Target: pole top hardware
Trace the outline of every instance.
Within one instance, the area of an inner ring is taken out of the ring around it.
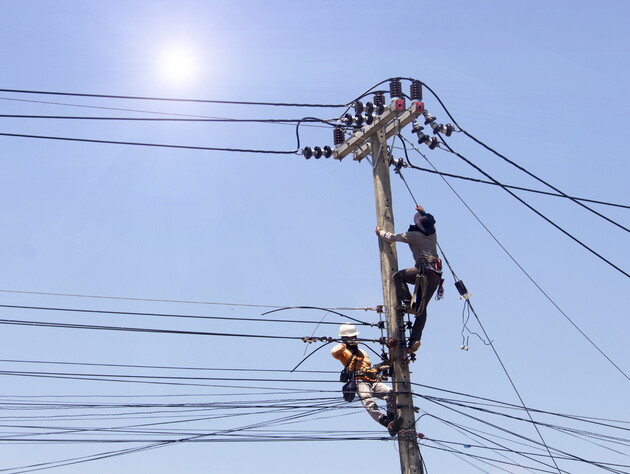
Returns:
[[[387,140],[396,133],[419,116],[424,112],[424,103],[417,101],[413,101],[410,107],[406,108],[406,104],[404,99],[395,99],[391,103],[384,111],[382,115],[375,117],[371,125],[365,125],[333,150],[333,158],[340,160],[352,153],[353,159],[360,162],[363,158],[372,153],[368,141],[379,131],[383,132],[382,140]]]

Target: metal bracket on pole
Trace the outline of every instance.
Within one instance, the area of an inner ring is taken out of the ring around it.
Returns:
[[[333,151],[333,158],[341,160],[352,152],[353,160],[360,161],[366,156],[371,154],[371,148],[366,142],[372,138],[377,131],[382,130],[384,136],[380,138],[385,141],[424,112],[424,103],[417,101],[413,101],[410,107],[405,110],[405,101],[401,99],[395,99],[390,105],[381,115],[377,117],[371,125],[367,126],[356,132],[348,139]]]

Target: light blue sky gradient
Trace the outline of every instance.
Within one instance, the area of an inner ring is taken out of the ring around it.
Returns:
[[[271,102],[347,103],[379,81],[397,76],[418,78],[435,90],[464,129],[570,195],[628,205],[629,68],[628,1],[527,1],[373,2],[81,1],[3,0],[0,18],[0,89]],[[288,306],[373,307],[382,302],[371,167],[367,161],[304,160],[302,156],[194,151],[0,137],[0,290]],[[527,404],[538,409],[628,421],[629,381],[601,356],[525,277],[438,176],[405,169],[404,174],[417,200],[436,216],[439,241],[455,271],[474,295],[471,301]],[[628,278],[588,252],[497,187],[451,179],[458,193],[525,269],[587,335],[628,374]],[[300,341],[147,334],[3,325],[0,337],[0,359],[197,367],[291,369],[303,358],[305,345]],[[366,472],[398,472],[397,445],[390,441],[184,444],[57,469],[65,473],[331,472],[346,468]],[[471,336],[469,352],[461,351],[462,304],[447,271],[445,300],[431,303],[422,347],[412,368],[414,382],[518,404],[518,400],[490,349]],[[286,150],[296,149],[295,126],[260,124],[81,122],[0,118],[0,132],[202,146]],[[17,101],[30,100],[218,117],[249,118],[337,117],[342,109],[283,109],[267,107],[110,100],[0,93],[1,114],[140,116],[136,113]],[[151,395],[194,395],[194,401],[241,399],[239,390],[3,376],[1,399],[30,396],[131,396],[155,403]],[[316,325],[163,319],[0,309],[0,318],[215,332],[311,336]],[[563,199],[520,192],[520,197],[625,271],[630,272],[629,234]],[[257,318],[266,309],[52,296],[1,292],[0,304]],[[120,449],[122,445],[0,443],[0,469]],[[200,54],[200,74],[185,86],[167,85],[156,69],[160,51],[172,41],[190,43]],[[502,183],[541,189],[541,185],[458,133],[448,143]],[[353,411],[279,428],[384,433],[356,404]],[[542,428],[549,445],[597,460],[630,464],[626,457]],[[454,456],[425,446],[422,450],[430,473],[481,472]],[[407,230],[415,206],[402,181],[392,174],[396,230]],[[299,394],[295,397],[341,396],[334,372],[318,382],[274,382],[277,386],[335,391]],[[455,156],[423,147],[432,163],[442,171],[482,177]],[[2,362],[0,370],[117,373],[122,370]],[[464,442],[462,435],[427,415],[417,426],[429,438]],[[187,426],[210,432],[267,420],[271,415],[251,415]],[[300,127],[301,146],[333,145],[329,127]],[[325,347],[301,366],[308,370],[341,370]],[[629,210],[593,204],[592,208],[629,227]],[[471,421],[418,399],[418,408],[465,425]],[[301,310],[276,314],[286,319],[319,320],[325,313]],[[425,90],[425,106],[442,122],[450,121],[435,99]],[[307,379],[313,374],[246,373],[247,377]],[[592,466],[558,462],[571,473],[595,472]],[[398,247],[400,268],[412,265],[411,254],[404,245]],[[97,421],[50,422],[47,426],[101,426]],[[337,326],[318,326],[317,336],[337,336]],[[353,317],[374,322],[374,312],[351,312]],[[379,338],[377,329],[360,327],[362,337]],[[409,156],[419,167],[428,165],[415,151]],[[488,416],[488,420],[516,430],[516,425]],[[113,420],[106,426],[120,426],[141,420]],[[537,437],[532,427],[518,426],[527,437]],[[506,472],[477,462],[483,472]],[[331,314],[324,320],[344,322]],[[506,466],[508,472],[529,472]]]

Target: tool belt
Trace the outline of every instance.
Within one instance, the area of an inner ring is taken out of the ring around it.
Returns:
[[[381,379],[378,375],[376,370],[374,369],[367,370],[369,371],[357,370],[355,372],[355,378],[367,379],[370,381],[380,381]]]
[[[439,274],[443,273],[442,272],[442,263],[440,257],[430,256],[416,262],[416,267],[420,270],[427,268]]]

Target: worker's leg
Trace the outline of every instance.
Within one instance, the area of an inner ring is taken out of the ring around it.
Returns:
[[[412,300],[412,296],[409,290],[408,284],[412,284],[415,283],[416,276],[419,270],[415,267],[397,271],[393,276],[394,286],[395,286],[398,303],[406,302],[408,303]]]
[[[439,285],[441,280],[441,275],[428,269],[424,272],[427,278],[427,288],[425,298],[425,302],[423,311],[417,315],[413,325],[411,334],[410,341],[420,341],[424,327],[426,323],[427,315],[427,307],[429,302]]]
[[[395,416],[395,399],[393,391],[389,386],[381,382],[376,382],[373,387],[373,395],[378,398],[386,401],[387,409],[387,414],[392,420]]]
[[[385,415],[379,411],[378,407],[376,403],[373,398],[374,390],[373,386],[378,385],[374,382],[367,382],[364,380],[357,380],[357,393],[364,407],[369,414],[375,421],[379,422]]]

